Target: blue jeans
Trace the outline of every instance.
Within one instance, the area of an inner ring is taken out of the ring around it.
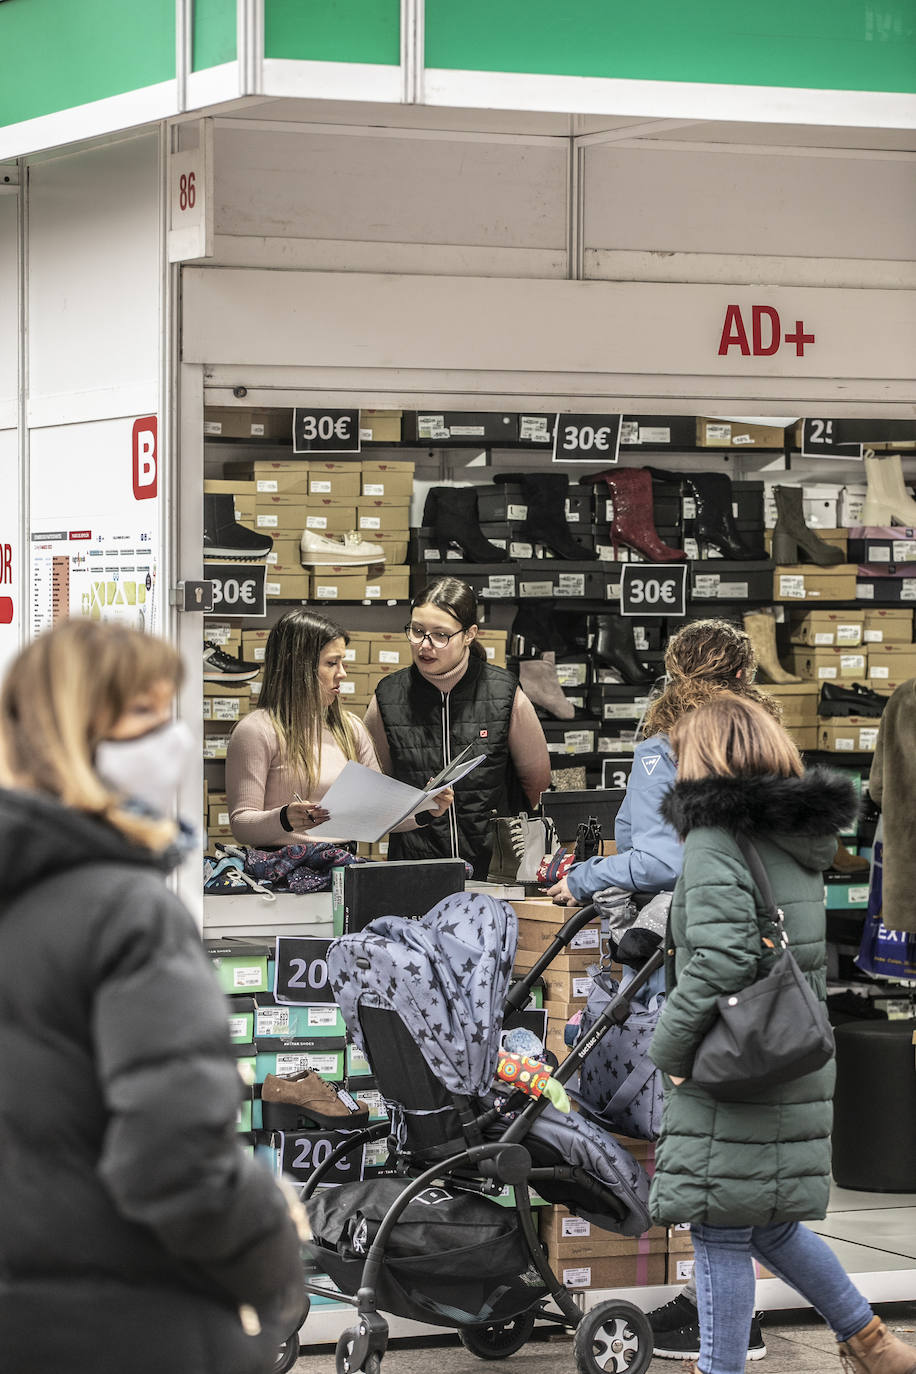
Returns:
[[[691,1231],[696,1260],[695,1271],[701,1340],[698,1366],[702,1374],[743,1374],[754,1307],[755,1281],[752,1259],[756,1258],[769,1270],[800,1293],[833,1330],[839,1340],[847,1340],[870,1322],[873,1312],[822,1238],[799,1223],[785,1223],[764,1227],[723,1227],[693,1224]]]

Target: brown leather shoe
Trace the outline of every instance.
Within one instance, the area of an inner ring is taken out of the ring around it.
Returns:
[[[838,842],[836,852],[830,866],[833,870],[843,873],[854,874],[862,873],[863,875],[869,871],[870,867],[869,861],[865,858],[851,853],[842,842]]]
[[[286,1078],[267,1073],[261,1088],[262,1114],[264,1129],[290,1130],[320,1127],[331,1130],[354,1130],[367,1126],[369,1117],[368,1108],[345,1091],[326,1081],[313,1071],[306,1070]]]
[[[844,1370],[849,1374],[916,1374],[916,1348],[909,1346],[889,1331],[886,1325],[878,1316],[874,1316],[862,1330],[845,1342],[838,1342],[838,1350]]]

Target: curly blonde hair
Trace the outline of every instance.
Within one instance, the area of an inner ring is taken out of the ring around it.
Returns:
[[[723,619],[709,619],[687,623],[668,641],[664,660],[668,681],[664,690],[647,710],[643,734],[648,737],[661,733],[667,734],[685,714],[710,701],[722,691],[757,702],[777,721],[781,719],[781,708],[776,700],[752,685],[756,674],[757,662],[750,638],[745,631]]]

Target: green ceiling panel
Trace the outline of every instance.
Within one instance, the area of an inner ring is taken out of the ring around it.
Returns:
[[[0,53],[3,57],[0,84],[0,125],[8,125],[173,79],[175,75],[175,0],[57,0],[8,0],[0,6]]]
[[[275,58],[399,65],[400,59],[400,0],[265,0],[265,58]]]
[[[234,61],[237,56],[237,16],[235,0],[193,0],[193,47],[192,70],[197,71]]]
[[[738,0],[580,0],[430,0],[426,0],[426,66],[445,69],[844,90],[912,92],[916,89],[916,0]]]

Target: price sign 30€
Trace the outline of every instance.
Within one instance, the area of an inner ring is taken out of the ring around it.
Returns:
[[[654,565],[645,563],[633,564],[623,564],[621,582],[621,614],[625,616],[684,616],[685,610],[687,564],[682,564],[673,567],[669,564]]]
[[[617,463],[618,459],[622,416],[618,414],[557,414],[554,432],[553,462]]]
[[[204,578],[212,583],[213,591],[212,613],[237,617],[260,618],[266,614],[266,568],[265,564],[226,563],[204,562]]]

